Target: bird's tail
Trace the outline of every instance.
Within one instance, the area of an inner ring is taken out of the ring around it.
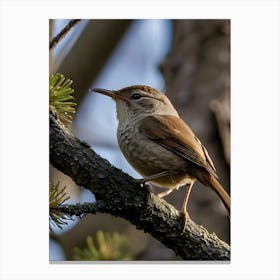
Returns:
[[[222,201],[228,213],[228,217],[230,218],[230,198],[226,191],[223,188],[216,178],[212,175],[211,174],[207,183],[208,186],[214,189],[214,190],[218,195]]]

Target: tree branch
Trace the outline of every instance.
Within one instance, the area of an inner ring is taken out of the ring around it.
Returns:
[[[99,212],[102,213],[110,213],[110,207],[107,206],[109,202],[105,202],[105,201],[100,200],[93,203],[85,203],[81,204],[79,203],[72,205],[74,204],[63,204],[50,207],[50,211],[57,211],[61,213],[66,214],[70,216],[75,216],[73,215],[80,217],[88,213],[95,214]]]
[[[70,31],[74,25],[75,25],[82,20],[78,19],[75,19],[77,20],[70,20],[68,24],[62,29],[62,31],[57,34],[58,35],[54,37],[49,44],[49,48],[50,50]]]
[[[73,179],[78,185],[88,189],[93,192],[97,200],[101,200],[99,207],[94,207],[92,213],[99,211],[104,212],[127,219],[138,228],[150,233],[155,238],[186,260],[230,260],[230,248],[228,244],[220,240],[214,233],[210,234],[206,229],[198,225],[188,218],[186,229],[182,234],[183,225],[182,218],[176,209],[165,201],[152,194],[149,194],[146,188],[142,188],[140,184],[131,177],[113,166],[106,160],[97,155],[86,143],[82,142],[61,127],[55,116],[51,112],[50,117],[50,161],[52,165]]]

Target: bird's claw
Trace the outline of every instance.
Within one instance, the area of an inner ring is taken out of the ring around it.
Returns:
[[[190,218],[190,217],[187,211],[183,211],[185,212],[180,212],[182,216],[183,224],[183,229],[181,235],[183,235],[186,229],[187,223],[187,222]]]

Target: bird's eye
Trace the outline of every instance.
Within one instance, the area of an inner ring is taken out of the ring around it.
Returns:
[[[136,100],[140,99],[142,96],[138,93],[136,93],[132,95],[131,98],[131,99]]]

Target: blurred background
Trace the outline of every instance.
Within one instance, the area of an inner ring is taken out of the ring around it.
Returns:
[[[98,87],[114,90],[136,84],[152,86],[164,92],[169,97],[182,118],[186,121],[207,149],[215,165],[220,180],[226,191],[230,194],[230,20],[176,20],[81,20],[50,53],[50,74],[58,72],[73,80],[74,95],[78,108],[71,128],[76,137],[88,143],[95,151],[114,165],[136,178],[141,178],[128,164],[119,149],[116,136],[117,126],[116,112],[114,103],[110,98],[89,92],[89,88]],[[50,237],[49,261],[81,259],[78,248],[88,247],[90,235],[93,242],[101,242],[102,233],[119,233],[122,241],[129,253],[129,258],[121,257],[119,259],[146,260],[180,260],[174,253],[148,234],[138,230],[124,219],[104,214],[87,215],[82,219],[76,218],[61,230],[54,227]],[[202,225],[226,242],[230,243],[230,225],[223,205],[213,191],[196,182],[192,190],[187,210],[195,222]],[[77,187],[71,179],[50,166],[50,179],[54,182],[60,181],[61,186],[67,185],[67,193],[72,197],[67,203],[95,202],[94,195],[88,191]],[[182,203],[185,191],[183,187],[164,198],[179,210]],[[70,20],[50,20],[50,39],[58,33]]]

